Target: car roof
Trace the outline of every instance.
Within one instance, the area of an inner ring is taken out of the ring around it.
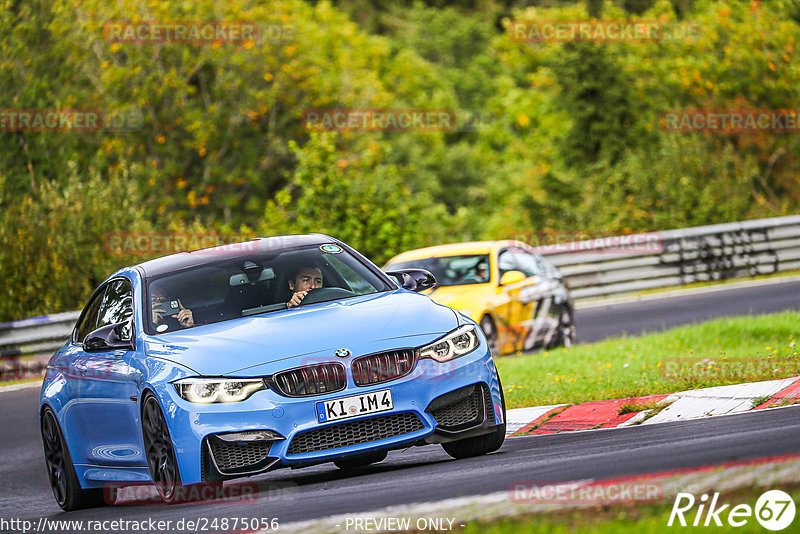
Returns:
[[[516,246],[527,248],[525,244],[514,240],[499,240],[497,241],[478,241],[440,245],[407,251],[400,254],[391,259],[388,263],[392,263],[412,261],[434,257],[442,257],[458,255],[487,254],[497,249],[508,246]]]
[[[185,268],[218,262],[222,260],[239,258],[248,252],[261,252],[306,246],[321,245],[327,243],[339,243],[339,241],[324,234],[309,234],[305,235],[291,235],[255,238],[249,241],[186,252],[177,253],[147,261],[138,265],[146,277],[156,276]]]

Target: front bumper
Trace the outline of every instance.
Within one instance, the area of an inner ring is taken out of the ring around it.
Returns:
[[[410,374],[392,381],[364,387],[355,386],[348,366],[346,389],[335,393],[299,398],[284,397],[271,390],[259,391],[243,402],[205,405],[190,403],[179,397],[170,383],[158,391],[174,444],[182,482],[188,484],[253,475],[281,467],[301,467],[380,450],[396,449],[426,443],[440,443],[493,431],[504,420],[499,381],[493,361],[483,341],[477,349],[469,354],[446,363],[425,359],[419,360]],[[326,423],[317,423],[316,402],[387,389],[391,389],[394,406],[392,410]],[[242,432],[268,430],[281,435],[269,441]],[[239,433],[233,438],[228,437],[232,433]]]

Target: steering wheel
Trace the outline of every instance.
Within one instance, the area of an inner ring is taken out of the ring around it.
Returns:
[[[328,287],[326,288],[320,288],[314,289],[308,292],[301,302],[300,305],[310,304],[354,296],[357,294],[348,290],[336,287]]]

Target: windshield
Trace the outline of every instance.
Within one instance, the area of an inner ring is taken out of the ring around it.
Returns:
[[[222,321],[281,310],[298,305],[304,305],[385,291],[392,288],[364,264],[337,244],[325,244],[282,252],[274,251],[246,255],[163,275],[148,281],[146,299],[148,309],[147,330],[148,334],[165,333]]]
[[[398,262],[387,265],[386,271],[409,268],[420,268],[430,271],[436,279],[438,286],[449,286],[488,283],[490,279],[489,262],[489,254],[481,255],[464,255],[428,258],[404,262]]]

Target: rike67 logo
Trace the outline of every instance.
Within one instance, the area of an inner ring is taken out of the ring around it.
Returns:
[[[709,501],[709,494],[704,494],[698,499],[691,493],[678,493],[669,517],[667,526],[679,526],[707,527],[712,525],[720,527],[726,524],[732,527],[740,527],[745,525],[755,516],[756,521],[764,528],[773,531],[782,531],[792,524],[796,511],[795,504],[791,496],[780,490],[769,490],[759,497],[754,508],[747,504],[740,504],[733,506],[719,503],[719,493],[715,492]],[[692,522],[687,521],[687,516],[691,517],[695,504],[694,518]]]

